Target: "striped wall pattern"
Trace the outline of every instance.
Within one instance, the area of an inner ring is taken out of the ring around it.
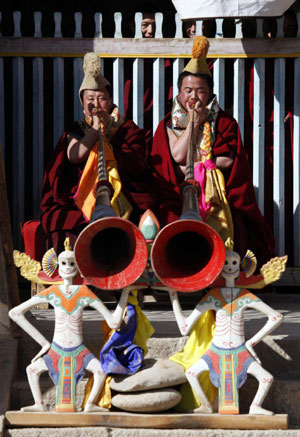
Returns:
[[[163,38],[162,32],[163,14],[156,13],[156,36],[150,40],[141,39],[140,27],[142,13],[135,14],[136,33],[135,38],[122,38],[121,24],[122,13],[114,13],[115,27],[115,38],[102,38],[102,13],[95,13],[95,38],[81,38],[82,13],[74,13],[75,31],[73,38],[63,38],[61,31],[61,13],[54,13],[55,29],[53,37],[44,38],[41,32],[41,12],[34,13],[35,30],[33,37],[21,37],[21,12],[15,11],[14,16],[14,36],[8,37],[0,36],[0,139],[5,166],[15,246],[20,248],[19,222],[38,217],[44,167],[66,124],[82,116],[78,95],[78,91],[82,78],[82,59],[85,52],[94,50],[101,56],[104,75],[113,82],[114,102],[122,109],[124,105],[124,83],[127,63],[132,63],[133,99],[133,120],[143,128],[144,59],[153,58],[153,132],[165,114],[164,102],[165,84],[165,58],[169,58],[172,65],[173,97],[177,94],[177,77],[190,56],[193,41],[182,37],[182,24],[177,14],[174,18],[176,25],[175,38]],[[259,206],[273,228],[279,256],[288,253],[291,266],[300,266],[300,180],[300,155],[299,151],[300,133],[299,107],[300,103],[300,42],[299,29],[297,38],[282,38],[282,18],[277,20],[277,38],[262,38],[262,20],[257,20],[257,38],[243,38],[240,21],[236,20],[235,38],[224,38],[222,34],[222,20],[217,20],[216,37],[210,40],[209,58],[214,59],[213,69],[214,85],[221,107],[231,112],[238,122],[253,170],[253,179]],[[266,103],[271,98],[272,109],[272,174],[266,171],[266,137]],[[253,69],[253,120],[249,119],[248,101],[249,69]],[[285,119],[287,112],[287,92],[293,95],[289,128]],[[287,131],[292,128],[292,142],[286,140]],[[201,35],[201,20],[197,24],[197,33]]]

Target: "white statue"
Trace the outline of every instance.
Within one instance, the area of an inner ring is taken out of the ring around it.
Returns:
[[[93,373],[94,379],[93,386],[84,409],[85,412],[96,411],[109,411],[94,404],[105,381],[106,376],[101,367],[100,361],[83,345],[82,328],[82,319],[84,307],[90,306],[100,312],[111,329],[116,329],[120,326],[124,309],[126,305],[129,293],[128,289],[123,290],[115,311],[111,313],[98,297],[84,285],[72,285],[78,271],[75,261],[74,254],[70,247],[59,255],[57,260],[59,274],[64,281],[63,285],[53,285],[9,311],[9,316],[15,322],[34,339],[41,345],[42,349],[32,360],[31,364],[26,368],[29,383],[34,399],[34,404],[20,409],[24,411],[45,411],[39,381],[40,374],[48,370],[52,379],[57,386],[56,411],[66,412],[75,411],[75,391],[76,385],[84,374],[85,369]],[[23,315],[31,308],[45,302],[53,306],[55,314],[55,326],[53,339],[51,344]]]
[[[194,392],[201,403],[200,407],[191,411],[205,414],[213,412],[212,407],[198,379],[204,371],[208,371],[212,384],[219,388],[219,414],[239,414],[238,389],[247,379],[247,373],[252,375],[259,381],[259,387],[250,407],[249,414],[271,415],[274,413],[265,409],[261,406],[273,382],[273,376],[262,367],[261,363],[254,350],[254,346],[283,322],[283,316],[264,303],[261,299],[245,289],[235,287],[235,280],[240,276],[240,256],[235,252],[230,250],[226,252],[226,260],[222,272],[222,276],[225,280],[225,287],[211,289],[201,300],[189,316],[185,318],[176,292],[169,290],[170,297],[178,326],[182,335],[187,335],[204,312],[211,310],[216,311],[215,329],[212,344],[200,359],[186,371],[186,376]],[[247,308],[252,308],[265,314],[268,318],[267,323],[252,338],[245,342],[244,327],[244,313]]]

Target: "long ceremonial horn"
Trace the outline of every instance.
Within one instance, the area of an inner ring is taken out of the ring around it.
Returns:
[[[167,225],[159,232],[152,246],[151,255],[152,267],[156,275],[163,284],[169,288],[179,291],[186,292],[196,291],[209,286],[220,273],[223,267],[225,260],[225,247],[221,238],[213,228],[203,222],[199,213],[198,198],[198,188],[193,184],[194,176],[194,131],[192,122],[191,134],[187,156],[185,183],[183,190],[183,202],[182,215],[178,220]]]
[[[124,288],[134,283],[143,272],[147,262],[147,246],[143,235],[139,229],[132,223],[128,220],[117,217],[111,206],[110,201],[112,194],[112,188],[108,181],[105,159],[105,150],[103,137],[101,129],[99,129],[98,177],[98,181],[96,191],[96,205],[89,224],[80,234],[77,239],[74,247],[75,257],[79,271],[89,282],[98,288],[106,290],[114,290]]]

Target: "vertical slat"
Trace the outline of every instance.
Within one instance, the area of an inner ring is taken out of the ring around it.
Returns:
[[[113,98],[114,102],[119,108],[122,114],[124,111],[124,59],[118,58],[113,61]],[[114,13],[115,28],[115,32],[114,37],[117,38],[122,38],[121,28],[122,18],[122,14],[119,12]]]
[[[256,37],[261,38],[263,37],[263,24],[264,20],[262,19],[256,19],[257,29],[256,33]]]
[[[14,158],[13,163],[13,172],[14,176],[13,181],[13,232],[15,240],[14,242],[17,247],[20,247],[20,235],[19,228],[20,222],[24,220],[25,216],[25,150],[24,133],[25,129],[24,116],[25,103],[24,105],[24,61],[23,57],[14,57],[12,61],[13,74],[13,137],[13,154]],[[15,29],[14,37],[20,36],[20,27],[21,13],[18,11],[13,14]]]
[[[122,114],[124,111],[124,59],[122,58],[116,58],[113,62],[113,98],[114,102],[119,108]]]
[[[75,38],[81,38],[82,36],[81,26],[82,24],[82,13],[80,12],[75,12],[74,19],[75,17]]]
[[[236,31],[235,34],[235,38],[242,38],[243,36],[242,27],[242,23],[241,19],[236,19],[235,22]]]
[[[4,65],[3,58],[0,58],[0,139],[2,152],[3,162],[5,162],[5,115],[4,94]]]
[[[74,120],[79,120],[83,118],[81,106],[78,93],[83,77],[82,64],[82,58],[74,58],[73,63],[73,78],[74,76],[73,86]],[[82,32],[81,28],[82,24],[82,12],[75,12],[75,38],[82,38]]]
[[[283,16],[279,18],[276,21],[277,25],[277,29],[276,36],[278,38],[282,38],[284,37],[283,26],[284,17]]]
[[[14,37],[21,37],[21,29],[20,25],[21,21],[21,13],[20,11],[16,11],[13,13],[14,29]]]
[[[198,35],[202,35],[202,21],[204,20],[197,20],[196,23],[196,33],[197,37]]]
[[[143,115],[144,85],[144,59],[138,58],[133,61],[133,120],[140,128],[144,127],[143,119]]]
[[[214,85],[214,93],[217,95],[218,101],[221,107],[224,108],[225,104],[225,95],[224,91],[225,75],[225,59],[220,59],[219,57],[214,63],[213,73]],[[220,38],[223,37],[223,33],[222,28],[223,19],[216,19],[216,38]]]
[[[43,60],[41,57],[33,58],[33,80],[32,84],[33,88],[33,120],[32,118],[33,126],[33,171],[32,175],[33,181],[33,216],[38,217],[40,210],[40,206],[42,186],[44,163],[44,118],[43,87]],[[34,19],[35,28],[34,37],[41,37],[41,12],[34,12]]]
[[[223,19],[216,19],[216,38],[222,38],[223,36],[223,31],[222,27],[223,23]]]
[[[285,220],[284,216],[285,210],[285,184],[284,180],[285,158],[285,145],[284,126],[285,104],[285,60],[281,58],[274,60],[274,174],[273,197],[275,207],[274,210],[274,234],[276,238],[276,247],[278,255],[284,255],[285,251],[285,235],[284,231],[285,227]]]
[[[225,90],[224,86],[225,82],[225,59],[224,59],[219,58],[215,60],[214,65],[213,71],[214,87],[214,92],[217,96],[219,103],[220,107],[224,109],[225,103]]]
[[[4,67],[3,58],[0,58],[0,138],[2,153],[3,161],[5,164],[5,120],[4,116],[5,112],[4,107]],[[0,11],[0,25],[2,21],[2,14]],[[0,37],[2,36],[0,31]]]
[[[135,14],[135,38],[142,38],[141,25],[143,17],[142,13],[138,12],[136,13]]]
[[[244,142],[244,109],[245,87],[244,79],[245,73],[245,59],[236,59],[234,62],[234,109],[233,116],[237,121],[239,125],[240,130],[242,139]]]
[[[95,38],[102,38],[102,14],[98,12],[94,14],[95,30]]]
[[[53,145],[55,146],[64,129],[64,58],[53,58],[53,75],[54,73],[53,82],[54,89],[53,102]],[[55,32],[54,36],[58,38],[62,37],[61,30],[61,12],[54,12],[55,28]]]
[[[294,105],[293,128],[293,203],[294,237],[294,265],[299,267],[300,263],[300,149],[300,80],[300,58],[294,59]]]
[[[173,61],[173,99],[178,95],[179,91],[177,85],[178,78],[180,73],[183,71],[184,65],[184,60],[179,58]]]
[[[113,14],[115,15],[114,16],[115,28],[114,38],[122,38],[121,23],[122,25],[122,16],[121,12],[117,12]]]
[[[294,236],[294,266],[300,266],[300,58],[294,59],[294,105],[293,128],[293,214]],[[297,17],[298,27],[297,38],[300,38],[300,12],[298,12]]]
[[[265,135],[264,127],[265,121],[265,59],[255,59],[254,64],[254,98],[253,105],[254,109],[253,116],[253,182],[259,207],[262,213],[264,213],[264,163],[265,149],[264,151]]]
[[[165,73],[164,69],[165,59],[159,58],[154,60],[153,65],[153,131],[154,133],[160,121],[164,116],[164,107],[165,85]]]
[[[175,16],[175,23],[176,27],[175,38],[181,38],[183,37],[182,28],[182,21],[178,13],[176,13]]]
[[[42,16],[41,12],[34,12],[34,37],[37,38],[41,37],[42,36],[41,27],[41,22]]]
[[[155,14],[155,23],[156,25],[155,38],[163,38],[162,29],[163,18],[163,14],[160,12],[156,13]]]

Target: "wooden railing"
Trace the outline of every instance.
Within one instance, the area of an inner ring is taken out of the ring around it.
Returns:
[[[82,56],[89,51],[97,52],[102,60],[104,75],[112,75],[114,102],[122,109],[124,105],[124,65],[132,61],[133,101],[133,120],[143,128],[143,107],[144,59],[153,58],[153,132],[165,114],[164,101],[165,71],[164,59],[170,59],[173,77],[173,96],[177,94],[177,78],[187,60],[191,56],[192,40],[182,37],[182,23],[176,14],[176,30],[174,38],[162,38],[162,14],[156,14],[156,34],[154,39],[142,39],[137,29],[135,38],[121,38],[121,13],[115,13],[115,38],[102,38],[101,13],[95,14],[95,38],[81,38],[81,12],[74,15],[76,25],[73,39],[62,37],[60,25],[61,13],[54,13],[55,31],[53,37],[43,37],[41,33],[41,14],[37,11],[34,16],[35,30],[33,37],[22,37],[20,27],[20,13],[14,12],[15,31],[12,37],[0,37],[0,138],[5,165],[15,245],[19,245],[19,222],[38,216],[44,167],[67,122],[81,117],[81,109],[78,97],[78,91],[82,78]],[[273,227],[278,255],[289,254],[291,265],[300,266],[300,152],[300,120],[299,115],[300,93],[300,24],[297,38],[283,38],[282,18],[277,20],[277,37],[269,39],[262,36],[262,20],[257,19],[257,38],[242,38],[241,22],[236,20],[236,38],[222,38],[222,20],[217,20],[216,37],[210,39],[209,58],[215,58],[213,69],[214,87],[221,107],[228,109],[238,121],[243,139],[247,145],[253,169],[253,179],[259,205],[262,212],[266,212],[266,205],[271,203],[272,216],[267,217]],[[269,147],[265,140],[265,120],[266,100],[271,98],[273,118],[273,172],[271,176],[265,173],[265,147]],[[292,119],[288,121],[293,128],[293,143],[285,144],[286,91],[293,94]],[[246,79],[249,68],[253,68],[253,124],[245,110],[245,100],[249,84]],[[264,74],[272,58],[271,80],[275,84],[270,88],[269,84],[270,76]],[[139,30],[142,16],[138,13],[134,19]],[[201,34],[201,21],[197,21],[197,33]],[[271,199],[266,197],[271,183]],[[230,73],[226,72],[230,63]],[[229,98],[230,108],[226,107]],[[249,122],[252,130],[249,135]],[[290,76],[294,80],[288,83]]]

